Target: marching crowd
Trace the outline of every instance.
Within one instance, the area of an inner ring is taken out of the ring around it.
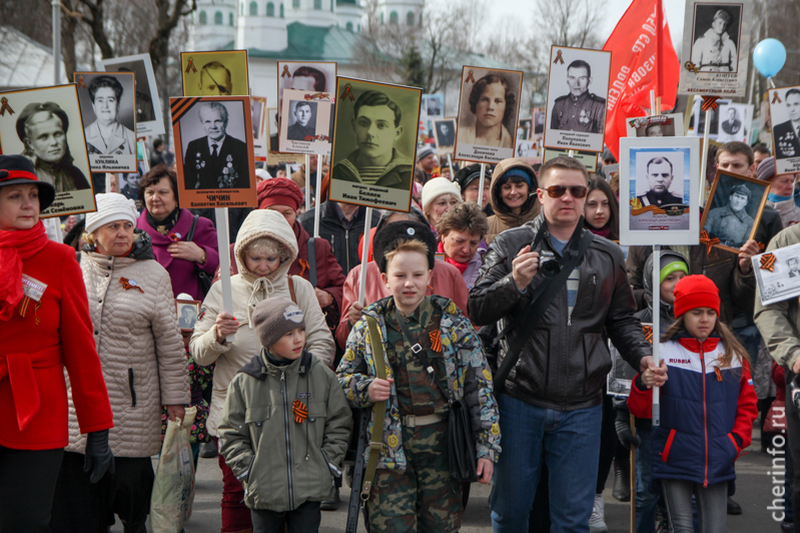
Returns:
[[[757,162],[751,146],[731,141],[716,151],[717,168],[771,182],[773,188],[754,236],[734,254],[710,244],[664,247],[657,257],[651,247],[619,247],[619,176],[608,181],[566,155],[532,167],[524,158],[505,159],[487,172],[479,206],[480,165],[469,165],[444,178],[430,162],[431,150],[419,150],[415,201],[410,212],[376,212],[366,235],[366,208],[329,201],[303,213],[304,192],[292,178],[271,176],[258,183],[258,207],[234,224],[231,250],[218,250],[215,223],[180,206],[175,169],[159,163],[141,178],[137,203],[114,191],[96,194],[96,207],[61,244],[49,239],[39,214],[54,201],[55,191],[23,156],[0,157],[0,532],[106,532],[118,516],[126,533],[145,532],[154,478],[151,457],[160,453],[164,420],[183,419],[185,407],[198,406],[192,446],[196,462],[200,444],[212,442],[224,482],[220,508],[223,532],[313,532],[319,529],[322,510],[337,506],[347,452],[360,437],[373,442],[365,450],[364,516],[371,532],[458,532],[472,481],[493,485],[490,516],[494,533],[606,531],[602,492],[614,464],[615,498],[635,498],[637,532],[725,532],[727,513],[737,513],[735,461],[751,443],[754,421],[763,422],[778,391],[786,395],[787,460],[800,461],[800,420],[790,392],[800,368],[800,309],[796,299],[764,306],[758,297],[751,256],[800,242],[800,211],[795,175],[777,175],[771,156]],[[605,383],[612,364],[609,342],[635,373],[629,398],[609,396]],[[465,480],[455,476],[456,420],[462,411],[470,429],[471,471]],[[787,483],[783,531],[800,531],[789,512],[800,503],[800,467]],[[192,332],[180,329],[174,299],[203,301]],[[230,254],[232,309],[225,311],[219,254]],[[636,446],[636,485],[626,485],[627,450]],[[660,425],[651,424],[653,386],[660,388]],[[643,325],[658,319],[663,337],[652,340]],[[320,211],[320,238],[312,240],[315,209]],[[368,239],[369,263],[360,264],[362,239]],[[652,357],[651,342],[660,342],[660,365]],[[772,434],[762,431],[761,447],[771,446]],[[652,308],[656,289],[661,306]]]

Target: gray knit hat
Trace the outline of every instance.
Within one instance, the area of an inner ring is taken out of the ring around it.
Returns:
[[[293,302],[289,299],[284,297],[276,297],[263,300],[257,304],[252,316],[252,320],[255,332],[262,346],[268,348],[276,343],[282,337],[296,328],[304,328],[305,324],[303,311]]]

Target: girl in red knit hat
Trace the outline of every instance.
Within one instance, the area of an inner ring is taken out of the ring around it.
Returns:
[[[720,301],[718,288],[710,279],[701,275],[691,275],[681,279],[674,288],[676,321],[661,337],[660,353],[669,368],[669,379],[661,388],[661,425],[652,427],[653,479],[661,482],[672,530],[678,533],[693,532],[692,515],[692,494],[696,499],[701,533],[726,532],[727,481],[735,479],[734,462],[751,442],[752,421],[757,417],[757,400],[751,377],[747,352],[727,326],[718,320]],[[652,386],[654,379],[649,370],[636,377],[628,402],[631,412],[638,417],[650,417],[652,413]]]

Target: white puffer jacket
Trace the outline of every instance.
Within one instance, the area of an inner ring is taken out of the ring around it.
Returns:
[[[171,282],[167,271],[154,260],[149,237],[143,233],[138,233],[132,257],[113,257],[87,251],[81,254],[81,267],[87,291],[97,350],[99,355],[113,413],[114,427],[110,430],[109,441],[113,455],[121,457],[148,457],[158,454],[161,448],[161,413],[163,405],[184,405],[190,402],[189,376],[186,355],[176,316]],[[70,441],[67,451],[85,453],[86,436],[79,433],[79,428],[69,388],[69,423]]]
[[[297,242],[293,231],[282,215],[273,210],[255,210],[248,215],[239,230],[234,248],[234,253],[239,273],[231,277],[233,308],[233,314],[242,326],[235,335],[234,341],[223,345],[216,342],[216,330],[214,326],[217,314],[223,310],[221,282],[214,283],[205,299],[190,342],[190,351],[198,364],[207,366],[215,362],[212,398],[208,420],[208,428],[211,435],[218,436],[217,429],[227,393],[228,385],[238,371],[260,352],[261,346],[251,323],[252,312],[258,302],[271,297],[280,296],[291,299],[287,273],[297,254]],[[333,364],[335,349],[333,338],[327,326],[312,285],[300,276],[292,276],[295,300],[305,315],[306,349],[329,367]],[[263,237],[272,238],[289,251],[288,257],[269,276],[257,278],[244,265],[244,254],[251,242]]]

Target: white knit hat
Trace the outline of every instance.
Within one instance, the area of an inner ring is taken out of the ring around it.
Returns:
[[[124,220],[129,221],[135,225],[138,214],[135,207],[135,202],[118,193],[100,193],[95,196],[98,211],[86,214],[85,231],[90,234],[102,226],[111,222],[119,220]]]
[[[423,211],[438,197],[444,194],[453,194],[460,202],[461,198],[461,192],[458,184],[450,181],[449,179],[442,177],[438,177],[430,180],[423,186],[422,193],[422,203]]]

